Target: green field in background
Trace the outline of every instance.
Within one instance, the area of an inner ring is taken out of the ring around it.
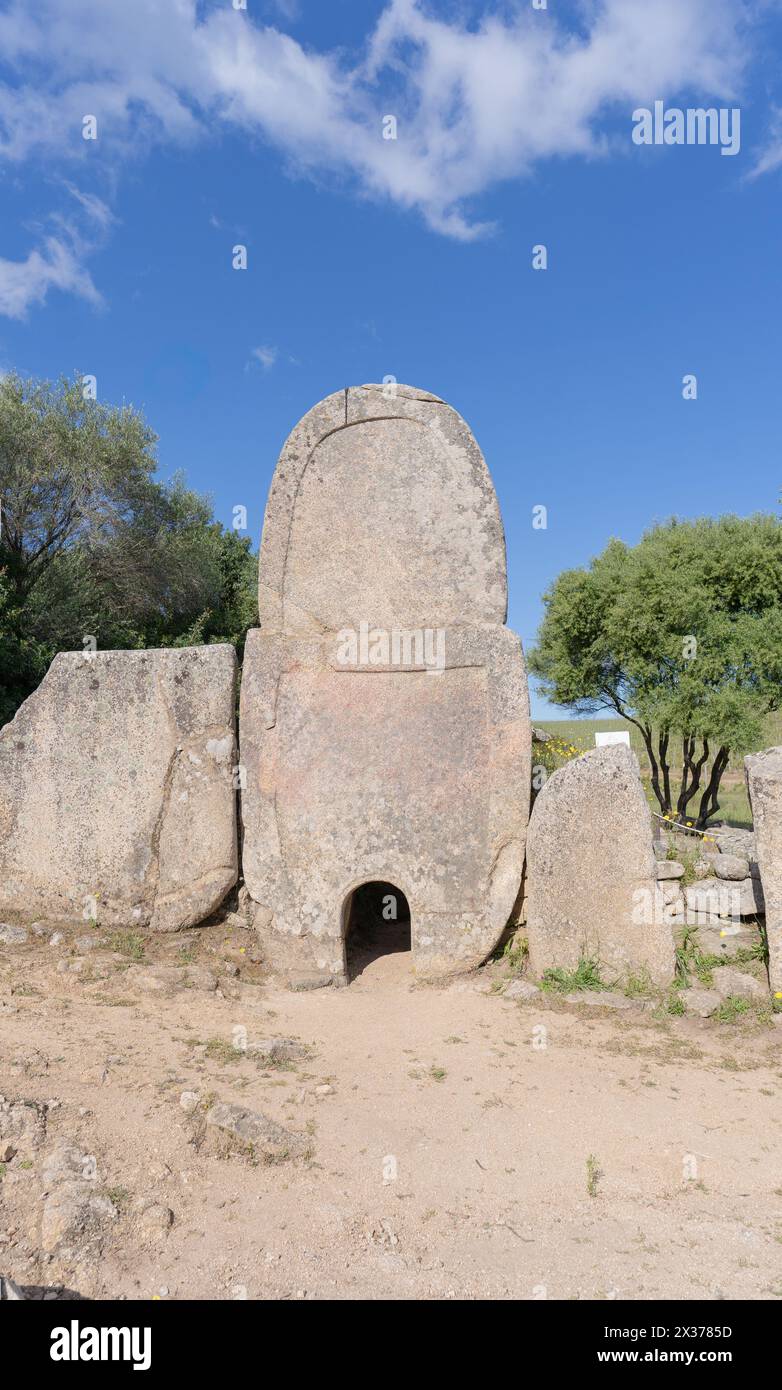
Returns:
[[[533,720],[534,725],[571,743],[584,753],[595,746],[595,732],[626,730],[630,735],[631,746],[638,757],[647,798],[653,810],[660,811],[650,784],[650,769],[642,737],[635,726],[621,718],[605,719]],[[738,825],[751,826],[750,809],[745,787],[742,756],[738,756],[730,763],[722,782],[719,795],[720,807],[716,817]],[[782,711],[768,717],[759,749],[782,744]],[[678,774],[681,768],[681,739],[671,737],[668,760],[671,767],[674,796],[678,793]],[[696,809],[700,793],[691,803],[691,810]],[[704,775],[702,786],[707,782]]]

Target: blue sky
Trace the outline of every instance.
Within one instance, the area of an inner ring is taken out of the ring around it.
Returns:
[[[707,0],[604,0],[600,3],[425,3],[421,0],[248,0],[247,12],[184,0],[72,0],[13,1],[0,5],[0,368],[38,376],[95,373],[100,399],[140,406],[158,434],[161,474],[184,468],[190,484],[210,493],[221,521],[243,503],[257,543],[270,476],[285,435],[310,405],[333,390],[390,375],[443,396],[467,418],[486,456],[501,500],[508,544],[511,624],[529,645],[541,614],[541,594],[562,568],[587,562],[615,534],[632,543],[656,519],[776,508],[781,489],[779,335],[782,312],[782,84],[778,84],[782,13],[779,4]],[[741,110],[741,151],[733,158],[711,145],[639,147],[631,139],[632,111],[660,99],[669,107],[717,105]],[[398,140],[383,142],[380,123],[388,112],[398,115]],[[237,242],[248,246],[248,270],[233,271],[230,253]],[[83,141],[80,122],[87,112],[98,117],[98,140]],[[548,248],[549,269],[532,270],[532,246]],[[685,373],[698,377],[698,400],[681,398]],[[532,528],[532,507],[548,507],[548,529]],[[558,714],[533,697],[533,712]]]

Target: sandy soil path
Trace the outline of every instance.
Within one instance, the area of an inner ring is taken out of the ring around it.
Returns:
[[[782,1021],[728,1024],[680,1019],[659,1022],[641,1011],[596,1017],[584,1008],[538,1001],[517,1005],[484,990],[504,966],[438,989],[414,985],[406,953],[372,958],[348,989],[292,993],[264,980],[248,932],[217,925],[181,938],[147,940],[142,964],[105,945],[74,957],[75,929],[54,946],[44,937],[0,949],[0,1091],[8,1098],[49,1103],[46,1142],[36,1154],[11,1157],[0,1182],[0,1270],[25,1285],[65,1286],[98,1297],[637,1299],[782,1298]],[[43,1154],[62,1138],[95,1156],[100,1189],[109,1191],[119,1212],[96,1246],[42,1253]],[[196,1153],[180,1095],[187,1090],[250,1107],[311,1138],[312,1159],[269,1166]],[[273,1036],[296,1039],[312,1047],[312,1056],[289,1069],[259,1065],[252,1042]],[[153,987],[156,968],[181,964],[216,974],[219,987]],[[239,1035],[248,1040],[246,1053],[232,1046]]]

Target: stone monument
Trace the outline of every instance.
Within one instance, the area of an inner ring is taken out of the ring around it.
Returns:
[[[410,905],[412,962],[418,975],[435,976],[472,968],[487,957],[503,932],[521,882],[529,801],[531,736],[526,677],[520,641],[506,626],[507,592],[504,534],[497,499],[483,456],[464,420],[442,399],[392,382],[346,389],[327,397],[307,413],[285,442],[270,488],[260,552],[259,627],[247,636],[241,695],[243,870],[265,956],[276,970],[340,984],[347,981],[346,941],[353,892],[369,882],[395,887]]]

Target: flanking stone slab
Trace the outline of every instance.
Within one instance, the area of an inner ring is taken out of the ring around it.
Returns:
[[[101,924],[146,926],[168,932],[198,923],[216,908],[236,881],[238,870],[234,779],[236,654],[230,645],[178,649],[58,654],[42,683],[0,733],[0,910],[51,920],[97,917]]]
[[[674,933],[659,902],[651,816],[641,785],[637,757],[626,745],[597,748],[566,764],[548,779],[535,800],[527,836],[528,934],[531,972],[537,976],[553,966],[573,970],[582,958],[598,958],[607,983],[646,969],[653,983],[664,986],[674,978]]]
[[[504,538],[497,500],[485,462],[468,426],[450,406],[428,393],[393,384],[350,388],[321,401],[295,428],[283,449],[268,496],[260,558],[259,608],[262,628],[247,635],[241,694],[243,868],[266,961],[284,975],[346,982],[347,905],[354,890],[367,882],[389,883],[403,892],[410,907],[413,965],[420,975],[441,975],[479,965],[495,946],[510,915],[521,881],[529,797],[531,736],[525,668],[519,639],[505,627],[507,595]]]
[[[765,907],[765,922],[769,959],[769,974],[770,986],[773,993],[782,992],[782,747],[774,747],[759,753],[745,757],[745,773],[754,826],[754,838]]]

